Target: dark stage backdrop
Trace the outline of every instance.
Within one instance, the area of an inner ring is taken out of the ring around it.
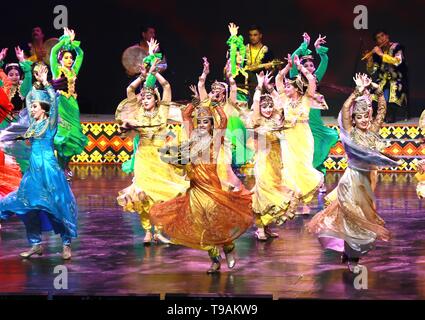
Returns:
[[[66,5],[69,11],[69,26],[75,30],[85,52],[85,61],[77,83],[81,113],[113,114],[117,105],[125,96],[125,89],[130,80],[126,75],[121,64],[121,54],[128,47],[139,41],[140,27],[145,23],[153,23],[157,28],[158,38],[167,55],[169,69],[166,76],[173,86],[174,100],[187,99],[190,95],[187,86],[196,82],[202,68],[202,57],[207,55],[211,64],[210,80],[222,77],[228,35],[227,24],[232,21],[241,26],[240,30],[245,36],[249,25],[258,24],[264,28],[264,43],[270,47],[276,56],[282,58],[297,47],[302,40],[301,36],[304,31],[310,33],[312,40],[311,47],[319,33],[327,36],[330,60],[328,71],[323,81],[324,85],[349,87],[353,85],[351,80],[355,71],[364,71],[364,64],[359,62],[360,50],[373,48],[371,36],[374,29],[384,27],[390,32],[392,40],[405,44],[410,74],[410,108],[416,117],[424,107],[425,94],[423,89],[425,68],[424,57],[424,22],[425,0],[399,1],[338,1],[334,0],[320,1],[273,1],[267,0],[245,1],[186,1],[130,0],[93,2],[74,0],[70,1],[41,1],[3,2],[1,6],[0,47],[9,47],[9,61],[14,58],[13,47],[18,44],[25,44],[30,40],[31,30],[36,25],[42,26],[47,38],[60,36],[61,32],[54,29],[53,24],[54,17],[53,10],[56,5]],[[355,30],[353,26],[354,15],[353,8],[359,4],[366,5],[369,12],[369,30]],[[322,91],[326,96],[331,109],[326,114],[336,115],[346,95],[328,87],[323,87]]]

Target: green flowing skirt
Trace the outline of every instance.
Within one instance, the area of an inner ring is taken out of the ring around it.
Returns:
[[[140,140],[140,135],[136,135],[136,136],[133,140],[133,152],[131,158],[123,163],[122,165],[122,169],[126,174],[130,174],[134,172],[134,168],[136,155],[138,147]]]
[[[328,156],[331,148],[337,143],[339,139],[338,132],[335,130],[325,126],[323,121],[321,117],[321,110],[317,109],[311,109],[309,116],[309,123],[314,139],[314,150],[313,167],[325,174],[326,174],[326,169],[324,163]]]
[[[81,154],[88,142],[88,138],[83,133],[80,121],[80,116],[79,107],[77,101],[74,97],[67,98],[62,95],[60,95],[58,99],[58,108],[60,120],[57,133],[54,140],[54,144],[59,158],[70,158],[73,156]]]
[[[246,146],[248,135],[246,128],[244,124],[240,118],[235,116],[230,116],[228,122],[226,133],[226,138],[231,141],[232,149],[232,166],[239,167],[249,162],[253,157],[254,153],[251,149]],[[237,100],[243,102],[248,102],[248,96],[242,92],[238,91],[237,96]]]

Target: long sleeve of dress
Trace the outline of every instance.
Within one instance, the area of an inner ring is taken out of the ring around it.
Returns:
[[[320,63],[318,67],[315,72],[316,78],[319,83],[323,78],[326,72],[328,65],[328,58],[327,51],[328,53],[328,48],[323,46],[318,47],[320,48],[316,48],[316,52],[320,57]]]
[[[237,72],[237,52],[239,51],[240,54],[243,62],[245,59],[246,48],[244,44],[244,40],[242,36],[238,36],[232,36],[228,39],[227,43],[229,47],[231,72],[232,76],[236,76]]]
[[[20,66],[24,73],[24,78],[20,88],[20,91],[23,97],[26,97],[27,95],[30,91],[32,87],[32,68],[31,70],[32,62],[27,60],[26,61],[20,62]]]
[[[73,43],[72,41],[72,46],[76,53],[76,58],[74,63],[73,68],[77,75],[78,75],[82,65],[84,57],[84,51],[81,49],[79,41],[74,41]]]
[[[193,123],[192,114],[192,113],[195,108],[196,107],[192,104],[190,104],[183,110],[182,115],[182,117],[186,131],[188,137],[190,138],[192,132],[194,127]]]
[[[345,102],[343,105],[341,112],[342,112],[342,122],[344,129],[348,132],[350,132],[352,129],[352,121],[350,111],[350,109],[356,97],[356,95],[354,91]]]
[[[45,88],[50,98],[51,104],[50,102],[49,118],[50,122],[50,126],[51,128],[55,128],[57,126],[58,122],[58,109],[57,104],[55,91],[53,87],[53,86],[50,85]]]
[[[218,126],[218,129],[226,129],[227,127],[227,118],[226,114],[223,109],[222,107],[216,107],[216,110],[219,116],[220,120],[220,122]]]
[[[308,43],[304,41],[294,52],[291,56],[292,61],[294,61],[294,57],[296,56],[300,56],[299,57],[311,54],[311,50],[308,49]],[[293,63],[293,65],[290,71],[290,78],[293,78],[297,76],[298,74],[297,66]]]
[[[68,40],[69,43],[71,37],[67,36],[62,36],[57,44],[52,48],[50,58],[50,65],[53,78],[56,79],[58,78],[60,73],[59,68],[60,67],[58,59],[58,55],[60,51]]]

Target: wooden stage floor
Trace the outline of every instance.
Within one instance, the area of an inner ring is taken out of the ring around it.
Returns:
[[[108,295],[187,294],[206,296],[267,295],[277,298],[328,299],[425,299],[425,202],[416,197],[413,174],[381,174],[376,194],[378,209],[393,234],[393,238],[389,243],[378,242],[376,250],[370,253],[362,262],[368,269],[368,290],[356,290],[353,284],[355,276],[339,263],[339,256],[322,250],[315,236],[305,232],[304,225],[311,217],[299,217],[277,229],[281,238],[261,243],[255,240],[252,229],[237,241],[237,266],[230,272],[224,262],[221,274],[209,277],[205,272],[209,265],[207,253],[177,246],[157,245],[146,247],[142,244],[143,236],[137,214],[123,214],[115,200],[118,191],[130,184],[131,177],[124,175],[118,166],[74,166],[75,178],[72,187],[79,205],[79,237],[73,244],[73,259],[64,264],[60,256],[61,242],[57,235],[45,235],[45,255],[28,260],[21,260],[18,255],[28,248],[23,224],[16,219],[3,223],[0,233],[0,296],[4,294],[65,295]],[[59,265],[65,265],[69,272],[68,290],[55,291],[54,286],[54,268]],[[332,173],[327,176],[327,185],[330,190],[337,182],[341,174]],[[324,200],[320,197],[313,202],[314,211],[318,211]]]

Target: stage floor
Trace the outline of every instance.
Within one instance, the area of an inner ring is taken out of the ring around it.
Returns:
[[[0,233],[0,294],[73,295],[110,295],[187,294],[205,296],[241,296],[269,295],[275,298],[362,299],[425,299],[425,202],[417,199],[413,174],[381,174],[376,194],[378,209],[393,234],[393,238],[389,243],[378,242],[376,250],[371,252],[362,262],[368,269],[368,289],[360,291],[354,288],[354,277],[345,266],[340,264],[338,255],[323,251],[315,237],[305,231],[304,226],[312,217],[299,217],[276,230],[280,233],[280,238],[262,243],[255,240],[252,229],[237,241],[237,265],[232,271],[228,270],[224,261],[221,274],[209,277],[205,272],[209,265],[207,253],[178,246],[160,245],[142,246],[143,235],[137,214],[123,214],[115,200],[118,191],[130,184],[131,177],[124,175],[118,166],[74,166],[75,178],[72,187],[79,205],[79,238],[73,244],[73,260],[65,263],[60,258],[61,242],[57,236],[46,234],[45,255],[28,260],[21,260],[18,255],[28,248],[23,225],[19,220],[11,220],[3,224]],[[54,290],[54,267],[65,264],[69,271],[69,290]],[[335,185],[341,174],[328,174],[327,185],[329,189]],[[315,212],[319,209],[323,201],[320,197],[313,205]]]

